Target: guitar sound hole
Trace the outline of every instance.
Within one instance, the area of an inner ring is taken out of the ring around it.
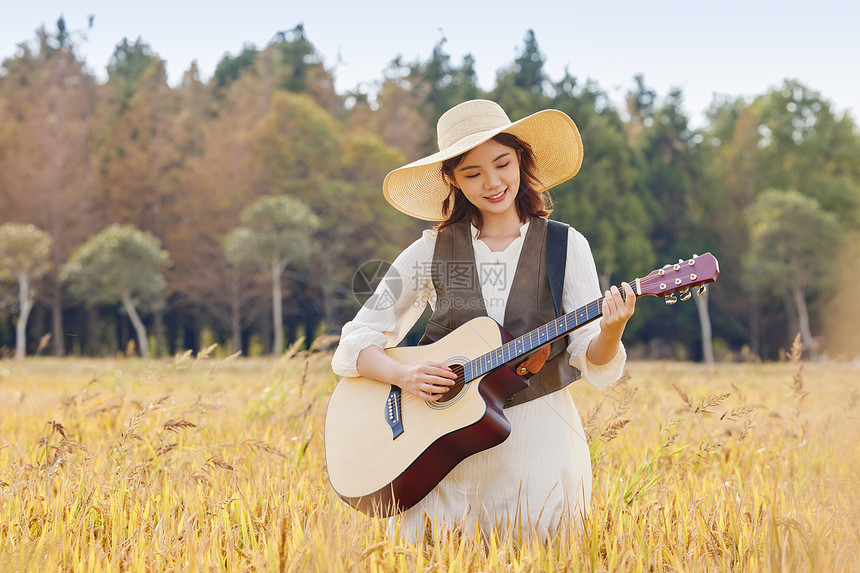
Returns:
[[[451,400],[457,396],[462,391],[465,386],[464,373],[464,368],[462,364],[450,364],[449,366],[456,375],[457,377],[453,386],[449,387],[448,391],[441,394],[439,399],[435,401],[438,403],[443,403]]]

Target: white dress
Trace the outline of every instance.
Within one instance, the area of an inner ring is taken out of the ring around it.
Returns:
[[[426,514],[435,526],[459,527],[468,534],[478,526],[487,534],[493,526],[545,540],[568,522],[576,527],[588,509],[592,481],[589,451],[581,422],[568,389],[576,385],[503,411],[511,423],[512,433],[502,444],[468,457],[455,467],[422,501],[390,521],[392,534],[399,524],[402,536],[414,541],[423,536]],[[340,376],[358,376],[355,364],[360,351],[372,344],[385,348],[397,345],[417,322],[428,303],[433,307],[435,295],[430,272],[437,232],[429,230],[398,256],[374,295],[344,328],[332,362],[333,371]],[[507,300],[529,222],[521,226],[521,234],[502,252],[492,252],[472,228],[474,252],[488,315],[502,324]],[[569,233],[562,307],[567,313],[601,297],[595,265],[587,240],[572,227]],[[581,370],[583,378],[599,389],[605,389],[620,376],[627,358],[622,344],[612,361],[599,367],[589,363],[585,355],[589,342],[600,332],[597,320],[570,333],[568,348],[571,364]]]

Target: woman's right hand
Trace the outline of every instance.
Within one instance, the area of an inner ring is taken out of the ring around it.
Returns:
[[[369,346],[359,353],[355,367],[362,376],[385,383],[396,385],[406,392],[428,401],[436,401],[455,383],[456,375],[449,367],[444,364],[435,362],[426,362],[413,365],[407,365],[397,361],[385,353],[383,349],[377,346]]]
[[[446,364],[433,362],[427,362],[409,366],[405,365],[398,385],[402,390],[428,401],[436,401],[455,383],[456,375]]]

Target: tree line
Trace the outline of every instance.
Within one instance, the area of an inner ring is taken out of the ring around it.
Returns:
[[[614,104],[595,80],[582,81],[569,71],[559,80],[549,79],[535,34],[528,30],[513,62],[499,71],[491,91],[479,88],[472,56],[453,62],[441,38],[426,59],[408,62],[396,57],[378,79],[341,94],[334,89],[334,77],[301,26],[275,35],[262,49],[247,44],[238,55],[224,55],[211,78],[203,82],[194,64],[175,87],[167,83],[165,64],[144,41],[123,39],[116,47],[101,84],[85,66],[61,18],[55,32],[40,31],[0,68],[0,344],[4,352],[103,355],[130,350],[156,356],[213,344],[246,354],[276,353],[303,336],[307,345],[324,333],[336,333],[360,305],[352,290],[353,273],[369,260],[391,260],[427,226],[387,207],[379,188],[388,170],[435,150],[435,122],[444,110],[476,96],[496,100],[514,120],[544,108],[562,109],[577,122],[586,148],[583,169],[574,179],[552,190],[553,217],[575,226],[590,240],[603,287],[646,274],[655,267],[710,250],[721,261],[721,278],[706,295],[668,310],[657,304],[641,304],[624,340],[638,356],[703,360],[777,358],[799,331],[810,352],[851,353],[840,330],[858,312],[845,285],[859,275],[855,246],[860,225],[860,136],[853,120],[811,87],[792,79],[754,98],[715,96],[701,128],[691,129],[679,88],[658,95],[641,75],[633,78],[622,107]]]

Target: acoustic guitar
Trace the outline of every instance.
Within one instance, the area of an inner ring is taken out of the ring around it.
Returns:
[[[392,347],[384,352],[405,365],[431,361],[447,364],[458,375],[455,384],[437,401],[426,401],[411,394],[401,392],[399,387],[360,377],[344,377],[335,386],[327,407],[324,437],[327,470],[332,487],[343,500],[362,512],[379,517],[387,517],[410,508],[421,500],[464,458],[503,442],[512,431],[502,408],[508,397],[528,386],[528,380],[515,372],[516,365],[545,345],[602,316],[602,297],[517,338],[512,337],[493,319],[486,317],[472,319],[434,343],[415,347]],[[656,270],[630,283],[635,296],[652,295],[665,298],[667,303],[688,299],[694,286],[703,294],[706,283],[715,281],[719,273],[718,261],[709,252]]]

